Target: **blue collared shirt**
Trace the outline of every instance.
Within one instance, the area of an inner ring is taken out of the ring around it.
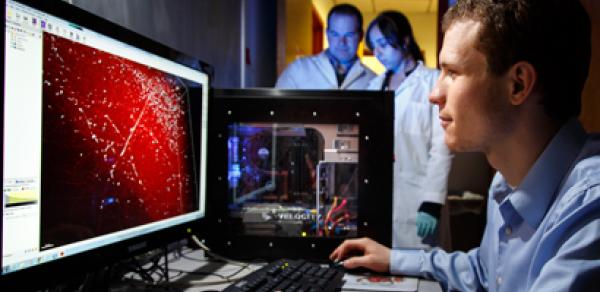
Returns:
[[[420,276],[437,280],[447,290],[478,291],[484,290],[497,291],[584,291],[596,286],[600,277],[600,135],[587,135],[577,120],[571,120],[561,128],[527,174],[521,185],[513,190],[499,172],[495,177],[490,188],[487,212],[487,223],[480,247],[464,252],[447,253],[437,248],[429,252],[419,250],[392,250],[390,269],[392,273]]]
[[[338,86],[341,86],[348,73],[354,64],[358,59],[358,58],[359,57],[355,56],[350,60],[346,62],[342,62],[340,61],[327,49],[325,53],[334,69],[338,83]]]

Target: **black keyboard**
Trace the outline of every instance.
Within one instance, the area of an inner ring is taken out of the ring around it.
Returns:
[[[251,273],[229,286],[224,291],[236,292],[239,291],[252,291],[269,292],[273,291],[300,292],[335,291],[341,287],[344,273],[342,268],[323,267],[319,264],[302,260],[294,260],[280,259],[272,262],[258,270]]]

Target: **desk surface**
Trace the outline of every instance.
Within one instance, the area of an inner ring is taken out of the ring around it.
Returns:
[[[227,278],[232,279],[237,279],[249,273],[262,267],[262,264],[251,264],[247,269],[233,264],[225,264],[221,262],[212,261],[204,256],[204,252],[200,250],[188,250],[183,252],[181,256],[170,260],[169,267],[172,284],[177,287],[182,288],[187,292],[216,291],[221,291],[234,281],[227,281]],[[418,286],[418,291],[425,292],[437,292],[442,290],[437,282],[420,279]]]

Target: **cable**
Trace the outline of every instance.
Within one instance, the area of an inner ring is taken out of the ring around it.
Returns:
[[[200,262],[210,262],[210,259],[207,259],[203,257],[201,258],[196,258],[189,255],[190,254],[194,254],[195,250],[191,248],[183,248],[179,251],[178,252],[178,256],[175,258],[169,259],[170,263],[173,263],[177,261],[181,258],[183,258],[191,261]]]
[[[236,276],[240,273],[247,268],[250,269],[251,269],[249,265],[248,267],[242,267],[228,276],[226,277],[231,280],[232,278]]]
[[[197,286],[204,286],[231,283],[244,278],[246,275],[237,276],[244,270],[249,269],[253,272],[261,268],[253,269],[249,262],[248,263],[232,260],[223,256],[214,253],[194,235],[190,236],[194,242],[202,249],[208,254],[216,259],[220,260],[229,264],[240,266],[240,269],[227,276],[223,276],[216,273],[212,273],[212,275],[223,278],[220,280],[211,281],[199,280],[193,280],[188,282],[189,284]]]
[[[221,280],[210,281],[198,280],[193,280],[188,282],[189,284],[197,286],[202,286],[215,285],[222,284],[231,283],[244,278],[247,275],[243,275],[237,276],[242,271],[246,269],[250,269],[252,273],[253,272],[259,269],[253,269],[249,266],[247,267],[242,267],[228,276]]]
[[[213,272],[193,271],[188,271],[184,270],[176,269],[171,268],[170,271],[173,272],[177,272],[181,274],[199,275],[202,276],[215,276],[222,279],[226,279],[230,276],[226,276],[216,273],[217,272]]]
[[[216,272],[189,271],[173,268],[165,262],[173,262],[169,257],[166,249],[163,249],[159,256],[157,254],[153,256],[144,264],[138,259],[133,257],[131,261],[121,263],[126,268],[135,275],[125,276],[121,279],[138,280],[147,285],[156,287],[163,286],[167,283],[176,286],[182,284],[187,285],[202,286],[217,285],[235,282],[245,276],[238,276],[246,269],[252,272],[258,269],[253,267],[250,263],[235,261],[214,253],[193,234],[192,239],[205,253],[218,260],[237,267],[233,272],[227,271],[228,275],[224,275]],[[173,277],[177,278],[183,274],[198,275],[209,277],[212,276],[218,278],[207,280],[194,280],[182,282],[171,282],[166,279]],[[176,256],[179,258],[187,258],[196,261],[206,261],[202,259],[196,259],[189,257],[188,253],[180,250]]]
[[[195,280],[190,281],[187,283],[196,286],[203,286],[214,285],[230,283],[235,281],[238,280],[237,278],[235,279],[228,279],[211,281]],[[244,277],[240,277],[239,279],[243,278]]]
[[[249,267],[249,263],[242,262],[233,260],[220,255],[213,252],[205,245],[194,235],[190,236],[194,242],[209,255],[217,259],[225,262],[231,264],[243,267]]]

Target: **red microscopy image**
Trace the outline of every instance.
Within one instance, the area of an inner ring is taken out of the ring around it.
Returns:
[[[198,209],[195,187],[187,89],[182,79],[139,63],[54,35],[44,34],[43,67],[43,120],[41,224],[41,247],[45,249],[191,212]]]

